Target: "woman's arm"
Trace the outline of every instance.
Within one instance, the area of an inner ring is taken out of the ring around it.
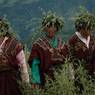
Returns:
[[[22,49],[17,55],[16,57],[19,63],[21,75],[21,78],[23,82],[29,83],[29,76],[27,67],[25,57],[24,51]]]

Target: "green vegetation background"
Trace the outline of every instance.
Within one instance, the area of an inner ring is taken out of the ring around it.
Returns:
[[[95,16],[95,0],[0,0],[0,17],[1,17],[5,16],[9,21],[11,25],[12,26],[17,38],[25,45],[25,49],[26,59],[28,59],[32,43],[39,37],[42,36],[42,33],[40,29],[41,23],[42,13],[50,10],[54,12],[60,16],[64,16],[65,23],[64,27],[60,33],[64,35],[62,35],[64,42],[75,32],[74,23],[74,17],[81,12],[80,8],[84,7],[85,8],[89,11],[93,13]],[[26,95],[81,95],[78,93],[76,94],[76,89],[74,85],[74,81],[70,76],[70,70],[69,68],[71,63],[68,61],[65,62],[68,64],[65,64],[60,72],[60,73],[55,72],[56,81],[52,82],[49,78],[46,85],[46,90],[44,91],[38,89],[34,91],[29,86],[22,84],[24,85],[24,89],[23,94]],[[86,77],[86,71],[84,71],[83,67],[80,66],[77,71],[79,74],[81,81],[82,82],[85,89],[82,95],[95,95],[95,83],[94,85],[91,79],[88,82],[88,79]],[[29,70],[29,74],[31,75],[29,66],[28,65]],[[31,77],[29,78],[31,79]]]

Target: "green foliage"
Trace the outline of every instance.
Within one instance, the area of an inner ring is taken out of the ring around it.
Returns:
[[[64,65],[62,65],[62,69],[58,71],[55,71],[55,80],[52,80],[48,78],[48,75],[47,77],[47,81],[44,89],[41,89],[37,88],[33,90],[31,88],[31,93],[30,95],[33,95],[31,94],[35,95],[94,95],[95,93],[95,80],[91,80],[93,79],[87,74],[87,72],[81,64],[84,64],[80,61],[79,60],[80,65],[74,72],[73,69],[73,65],[72,65],[73,63],[68,60],[66,60]],[[76,78],[73,77],[75,73],[77,73],[78,77],[80,80],[79,82],[82,84],[84,89],[82,93],[81,94],[78,92],[77,92],[79,88],[75,86],[75,81],[77,80],[77,76]],[[28,95],[27,93],[26,95]]]
[[[81,10],[81,14],[75,18],[75,26],[77,27],[81,27],[79,28],[83,27],[84,23],[85,25],[85,26],[90,28],[92,31],[95,26],[95,16],[91,14],[87,11],[85,10]]]
[[[33,32],[29,35],[29,37],[27,41],[27,45],[29,41],[30,42],[33,44],[38,38],[42,37],[46,34],[43,30],[43,28],[45,28],[47,26],[52,26],[56,25],[56,27],[57,27],[59,31],[63,28],[64,24],[64,19],[62,17],[55,15],[57,14],[50,11],[46,12],[41,13],[43,14],[42,18],[40,18],[40,22],[37,27],[35,27]],[[56,33],[60,33],[62,32],[58,32]],[[36,17],[35,20],[37,19],[38,20]],[[37,24],[37,21],[36,22]],[[35,22],[34,21],[34,23],[35,23]],[[32,24],[33,24],[33,23],[32,22]],[[30,25],[31,25],[31,24],[30,23]]]
[[[8,20],[7,21],[6,17],[4,17],[0,19],[0,36],[4,36],[7,35],[11,36],[16,37],[16,32],[13,31]]]
[[[62,17],[58,16],[54,13],[50,11],[46,13],[44,11],[44,15],[42,21],[42,28],[50,26],[56,26],[58,29],[59,30],[63,28],[64,22]]]
[[[3,18],[3,20],[1,17],[0,22],[0,36],[3,35],[5,35],[8,31],[9,33],[9,24],[7,20]]]
[[[59,72],[55,72],[55,81],[51,81],[50,84],[48,83],[47,85],[50,85],[46,87],[47,89],[45,93],[47,94],[45,95],[75,95],[75,91],[74,93],[75,90],[74,81],[71,76],[70,68],[71,64],[70,66],[68,61],[64,62],[67,64],[63,65],[63,66],[62,70],[59,70]]]

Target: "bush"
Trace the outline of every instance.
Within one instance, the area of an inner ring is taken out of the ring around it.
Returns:
[[[95,81],[95,80],[92,80],[90,76],[86,74],[88,73],[87,72],[82,65],[80,65],[74,72],[73,67],[72,62],[71,62],[67,60],[66,60],[64,65],[61,67],[63,67],[61,71],[60,69],[57,73],[55,70],[55,80],[53,81],[47,77],[47,79],[48,79],[46,84],[45,87],[44,91],[40,90],[42,89],[37,89],[31,93],[35,93],[32,95],[93,95],[95,94],[95,83],[93,81]],[[83,89],[81,94],[80,93],[79,91],[78,93],[79,87],[80,86],[75,86],[75,82],[77,79],[77,78],[81,79],[79,81],[82,85],[84,89]],[[74,79],[75,72],[78,76],[75,78]],[[80,61],[79,62],[80,64],[82,64]]]

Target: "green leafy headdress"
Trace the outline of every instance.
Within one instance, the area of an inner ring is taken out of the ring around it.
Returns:
[[[0,18],[0,36],[4,36],[8,34],[9,33],[9,29],[10,29],[8,21],[4,18]]]
[[[59,16],[58,16],[54,13],[50,11],[50,12],[45,13],[42,20],[42,28],[53,26],[57,27],[58,30],[62,29],[62,28],[64,24],[63,18]]]
[[[93,30],[95,26],[95,17],[91,14],[87,12],[85,13],[83,13],[77,17],[76,18],[75,24],[76,30],[80,31],[78,30],[82,29],[89,28],[87,29]]]

